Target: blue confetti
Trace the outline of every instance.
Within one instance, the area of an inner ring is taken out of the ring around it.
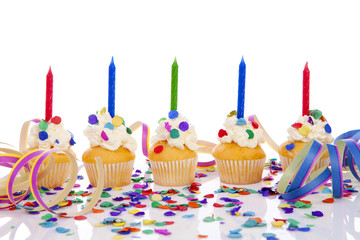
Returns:
[[[70,229],[61,227],[57,227],[55,230],[57,231],[55,232],[62,233],[66,233],[70,231]]]
[[[178,117],[179,113],[175,110],[171,110],[173,111],[170,111],[168,115],[170,119],[174,119]]]

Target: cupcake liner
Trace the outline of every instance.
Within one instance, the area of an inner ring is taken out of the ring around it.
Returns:
[[[216,159],[217,166],[220,178],[220,181],[224,183],[237,185],[252,184],[260,182],[262,178],[262,175],[265,163],[265,158],[261,159],[255,160],[226,160]]]
[[[55,163],[49,173],[45,175],[42,179],[38,180],[37,181],[37,185],[39,189],[41,186],[52,189],[53,188],[57,187],[61,187],[66,181],[70,173],[70,163],[68,162],[66,163]],[[40,167],[40,171],[44,170],[45,166],[43,163]]]
[[[105,172],[104,188],[113,187],[119,187],[128,185],[131,183],[131,179],[134,162],[134,160],[130,160],[132,161],[118,163],[108,164],[104,164],[104,174]],[[97,168],[95,163],[84,163],[85,168],[91,185],[95,187],[97,186]]]
[[[173,161],[154,161],[150,160],[151,167],[153,174],[155,184],[163,186],[182,186],[189,185],[193,183],[195,179],[195,174],[197,163],[197,157],[183,160]]]
[[[311,172],[311,173],[323,167],[331,165],[330,164],[330,159],[329,157],[327,158],[318,159],[313,168]],[[281,164],[283,171],[284,172],[290,164],[293,159],[284,157],[280,155]]]

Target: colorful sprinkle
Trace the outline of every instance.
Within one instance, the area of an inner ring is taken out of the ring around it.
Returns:
[[[122,117],[116,115],[116,116],[113,117],[112,122],[112,123],[114,127],[118,127],[122,125],[123,123],[123,118],[120,118]]]
[[[159,119],[158,123],[159,123],[166,120],[166,118],[164,117],[160,119]]]
[[[48,139],[48,133],[44,131],[40,131],[39,134],[39,139],[43,141],[46,141],[44,140]]]
[[[89,116],[88,119],[89,124],[94,125],[98,124],[99,121],[98,120],[96,115],[94,114],[93,114]]]
[[[177,118],[179,114],[176,110],[171,110],[173,111],[170,111],[168,115],[169,119],[173,119]]]
[[[235,110],[231,111],[227,116],[228,117],[236,116],[237,115],[237,111]]]
[[[112,123],[108,122],[104,125],[104,128],[107,128],[111,130],[114,130],[114,125]]]
[[[179,124],[179,129],[182,131],[187,131],[189,128],[189,124],[186,122],[184,121]]]
[[[154,231],[150,229],[147,229],[142,231],[144,234],[149,234],[147,235],[152,234],[154,233]]]
[[[164,147],[162,146],[164,145],[159,145],[154,148],[154,153],[157,153],[158,154],[162,152]]]
[[[249,136],[248,138],[250,139],[254,138],[254,134],[252,130],[248,129],[246,131]]]
[[[54,116],[50,121],[51,123],[56,124],[60,124],[62,120],[61,117],[57,116]]]
[[[242,118],[239,118],[236,123],[236,125],[247,125],[246,119]]]
[[[106,113],[106,107],[104,107],[100,110],[100,114],[103,115]]]
[[[77,220],[85,220],[88,218],[85,216],[75,216],[74,219]]]
[[[171,233],[170,231],[169,233],[167,229],[154,229],[155,232],[159,234],[166,235],[170,235]]]
[[[251,121],[252,125],[254,129],[258,129],[259,126],[257,122],[253,121]]]
[[[292,125],[293,128],[298,129],[302,127],[304,125],[301,123],[296,123]]]
[[[127,127],[126,129],[127,133],[131,135],[132,134],[132,130],[131,129]]]
[[[218,133],[218,137],[221,138],[228,135],[227,131],[223,129],[220,129]]]
[[[47,121],[44,120],[40,122],[39,125],[40,130],[45,131],[48,129],[48,125]]]
[[[286,150],[290,151],[291,150],[296,146],[294,145],[296,144],[292,143],[290,144],[289,144],[285,146]]]
[[[322,112],[319,110],[318,109],[311,111],[310,109],[311,116],[315,118],[316,119],[320,119],[322,116]]]
[[[102,131],[101,134],[101,136],[104,141],[108,141],[109,139],[106,133],[104,132],[106,131]]]
[[[170,137],[174,139],[178,138],[180,135],[179,130],[175,129],[172,129],[170,132]]]
[[[76,144],[76,143],[72,137],[69,142],[70,145],[72,146]]]

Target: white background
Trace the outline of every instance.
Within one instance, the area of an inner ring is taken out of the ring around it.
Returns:
[[[360,43],[359,28],[360,22],[359,5],[355,1],[175,1],[21,1],[0,3],[0,102],[1,106],[0,131],[0,140],[17,146],[22,123],[28,119],[45,117],[45,85],[48,69],[50,64],[54,75],[54,92],[53,115],[61,116],[67,129],[74,133],[77,144],[74,149],[79,157],[88,146],[88,141],[83,134],[89,115],[107,105],[108,67],[113,55],[117,69],[116,80],[116,114],[125,118],[127,125],[139,120],[148,124],[152,130],[157,126],[158,119],[167,115],[170,107],[170,92],[171,64],[176,56],[179,66],[179,85],[178,110],[195,125],[199,139],[216,142],[217,133],[228,113],[237,108],[238,65],[243,55],[247,66],[246,84],[245,115],[256,114],[275,141],[280,143],[286,140],[288,127],[296,121],[302,110],[302,73],[305,63],[309,61],[310,77],[310,108],[321,109],[332,127],[334,138],[345,131],[360,128],[358,106],[360,71]],[[276,157],[275,152],[267,151],[268,157]]]
[[[33,118],[45,118],[45,89],[46,75],[50,64],[54,75],[54,92],[53,115],[62,116],[66,128],[74,133],[77,144],[74,148],[79,156],[88,146],[88,141],[83,134],[88,115],[107,105],[108,66],[113,55],[117,66],[116,83],[116,113],[125,118],[128,125],[137,120],[145,121],[154,130],[159,119],[167,114],[170,107],[170,91],[171,65],[176,55],[179,66],[179,85],[178,110],[195,125],[199,138],[215,142],[218,130],[229,112],[237,108],[238,65],[243,55],[247,65],[245,115],[256,114],[270,134],[279,144],[286,139],[288,126],[296,121],[302,110],[302,73],[305,63],[309,61],[310,77],[310,108],[321,109],[332,127],[334,136],[349,130],[359,128],[357,103],[360,77],[360,41],[359,30],[360,18],[358,5],[353,1],[302,1],[297,3],[284,1],[112,1],[92,2],[18,1],[14,3],[0,3],[0,71],[1,95],[0,140],[17,146],[22,122]]]

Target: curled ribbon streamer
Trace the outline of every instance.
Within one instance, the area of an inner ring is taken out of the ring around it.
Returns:
[[[197,143],[198,147],[197,152],[199,153],[210,154],[211,156],[213,148],[217,145],[216,144],[206,141],[202,140],[198,140]],[[202,162],[198,162],[197,164],[197,168],[204,169],[202,168],[207,168],[215,166],[216,164],[215,160],[210,160],[212,161]]]
[[[279,145],[275,143],[275,142],[270,136],[264,128],[262,124],[260,122],[256,115],[250,115],[248,118],[249,121],[254,121],[258,123],[259,127],[259,128],[263,130],[264,137],[267,144],[276,152],[278,152],[279,146]]]
[[[147,124],[143,123],[139,121],[138,121],[134,123],[129,127],[132,132],[136,131],[136,130],[142,126],[142,151],[144,156],[147,157],[148,157],[149,146],[149,142],[150,130]]]

